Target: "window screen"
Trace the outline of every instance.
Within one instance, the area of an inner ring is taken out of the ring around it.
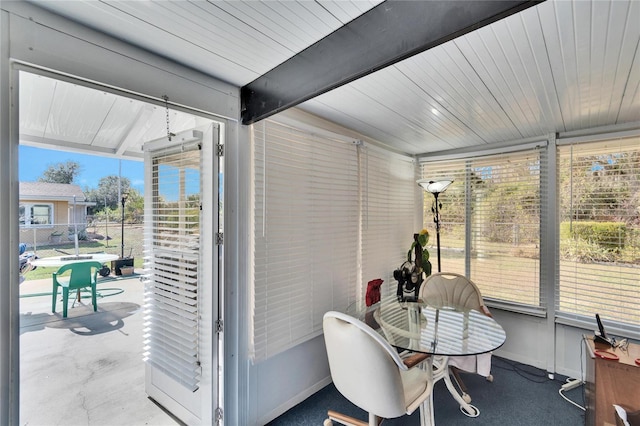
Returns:
[[[39,225],[47,225],[52,223],[51,219],[52,215],[52,209],[51,205],[33,205],[31,208],[31,223]]]

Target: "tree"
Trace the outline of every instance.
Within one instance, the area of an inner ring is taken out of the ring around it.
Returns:
[[[78,162],[72,161],[68,161],[65,163],[60,163],[49,165],[38,180],[39,182],[58,183],[69,184],[73,183],[75,179],[81,170],[81,166]]]
[[[144,213],[144,196],[140,192],[133,188],[130,188],[128,197],[125,204],[125,221],[131,223],[140,223],[143,221]]]
[[[87,199],[96,202],[95,210],[102,210],[106,205],[112,210],[120,209],[121,204],[121,195],[126,192],[130,192],[131,183],[129,178],[125,177],[119,177],[116,175],[109,175],[100,179],[97,189],[85,191]]]

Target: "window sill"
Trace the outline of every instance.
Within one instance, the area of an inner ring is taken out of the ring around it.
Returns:
[[[510,302],[489,299],[485,299],[486,304],[490,309],[494,309],[516,313],[532,316],[543,318],[547,316],[546,310],[544,308]]]
[[[591,332],[597,329],[595,318],[580,316],[573,316],[560,313],[556,316],[555,323],[571,327],[579,328]],[[634,327],[617,324],[612,324],[608,323],[605,327],[607,333],[620,338],[626,338],[640,341],[640,327]]]

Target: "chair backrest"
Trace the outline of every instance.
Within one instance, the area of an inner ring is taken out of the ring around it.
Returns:
[[[69,289],[75,289],[85,287],[90,285],[97,280],[97,271],[102,268],[102,263],[95,261],[89,261],[87,262],[80,262],[64,265],[59,268],[55,274],[57,277],[65,272],[70,270],[70,273],[68,285]]]
[[[420,289],[419,298],[436,304],[461,308],[473,309],[484,313],[486,309],[479,289],[473,282],[464,276],[456,273],[443,272],[434,274],[426,278]]]
[[[384,418],[394,418],[404,415],[407,409],[400,369],[407,370],[397,353],[387,342],[366,324],[346,314],[331,311],[324,314],[323,327],[327,353],[332,379],[339,392],[354,404],[364,410]]]

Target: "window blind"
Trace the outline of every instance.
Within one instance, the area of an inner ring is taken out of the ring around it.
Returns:
[[[264,120],[252,128],[254,184],[253,311],[252,331],[253,359],[258,362],[320,334],[322,330],[322,317],[329,309],[343,310],[355,300],[357,277],[358,223],[358,164],[355,144],[330,138],[268,120]]]
[[[394,154],[376,147],[363,145],[359,147],[362,209],[361,216],[361,270],[362,278],[358,300],[365,301],[366,284],[373,279],[382,278],[386,284],[382,288],[395,292],[396,281],[393,277],[393,270],[399,267],[407,258],[407,254],[413,241],[413,234],[420,231],[416,222],[416,210],[420,207],[417,199],[418,189],[415,162],[412,158]]]
[[[443,272],[456,272],[470,277],[480,288],[483,296],[509,302],[537,307],[545,305],[540,290],[540,263],[539,258],[540,236],[540,214],[541,192],[546,191],[546,184],[541,178],[541,171],[546,165],[545,149],[537,149],[481,157],[422,164],[423,177],[445,176],[454,178],[454,183],[439,197],[442,207],[441,251]],[[432,209],[433,197],[425,192],[425,225],[435,237]],[[435,238],[432,239],[432,257],[436,256]]]
[[[193,145],[183,151],[154,154],[152,165],[152,202],[144,220],[152,225],[146,227],[146,247],[150,248],[145,255],[146,282],[145,289],[145,360],[190,390],[198,389],[201,375],[198,348],[198,287],[199,267],[201,194],[199,145]]]
[[[571,145],[558,147],[558,195],[560,207],[560,252],[558,285],[556,286],[559,315],[583,320],[586,315],[592,323],[594,313],[599,313],[602,318],[637,327],[640,322],[639,298],[640,280],[640,137]]]

